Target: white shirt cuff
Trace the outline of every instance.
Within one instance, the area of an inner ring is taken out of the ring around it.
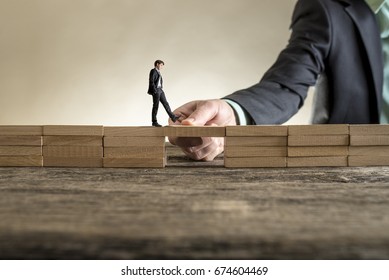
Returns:
[[[252,123],[251,118],[247,112],[245,112],[243,108],[237,103],[231,100],[227,99],[222,99],[225,101],[231,106],[235,113],[236,119],[238,125],[251,125]]]

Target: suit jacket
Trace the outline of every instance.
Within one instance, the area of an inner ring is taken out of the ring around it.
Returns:
[[[292,18],[291,28],[292,32],[288,45],[280,54],[276,62],[263,77],[260,82],[246,89],[238,91],[226,97],[241,105],[251,116],[256,124],[279,124],[283,123],[296,113],[303,104],[309,87],[315,85],[319,77],[326,77],[328,116],[325,122],[330,123],[378,123],[381,105],[383,80],[383,54],[379,29],[374,14],[366,3],[362,0],[298,0]]]
[[[149,81],[148,94],[153,94],[157,92],[158,81],[161,77],[161,86],[162,88],[163,81],[161,76],[159,72],[154,68],[152,69],[151,70],[149,76]]]

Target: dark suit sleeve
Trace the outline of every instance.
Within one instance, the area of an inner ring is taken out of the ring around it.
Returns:
[[[153,94],[157,92],[158,78],[158,72],[154,69],[153,68],[150,72],[149,77],[149,86],[148,93],[149,93]]]
[[[291,26],[292,32],[288,45],[280,54],[276,62],[265,74],[260,82],[246,89],[238,91],[230,95],[225,97],[225,99],[230,99],[241,105],[249,114],[252,118],[255,124],[280,124],[285,122],[296,113],[303,104],[306,97],[309,86],[315,85],[318,76],[325,68],[324,61],[328,54],[330,47],[331,29],[329,16],[323,0],[299,0],[296,5],[292,18],[292,22]]]

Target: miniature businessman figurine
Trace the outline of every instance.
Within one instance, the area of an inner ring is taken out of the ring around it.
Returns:
[[[155,68],[150,71],[149,78],[149,83],[148,94],[152,95],[153,99],[152,118],[152,126],[161,127],[157,120],[157,114],[160,101],[161,102],[173,123],[174,123],[178,120],[180,116],[173,114],[169,105],[166,98],[165,94],[163,90],[163,80],[160,71],[164,65],[164,62],[161,60],[157,60],[154,64]]]

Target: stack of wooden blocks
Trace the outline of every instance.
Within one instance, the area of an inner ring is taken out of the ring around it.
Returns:
[[[0,167],[41,167],[43,159],[42,156],[42,126],[0,126]]]
[[[123,168],[164,168],[166,164],[165,141],[165,137],[163,128],[147,127],[105,127],[104,132],[104,153],[103,166],[110,168],[120,167]]]
[[[43,167],[102,167],[103,149],[102,141],[103,135],[103,126],[49,126],[43,126]]]
[[[289,126],[288,147],[288,167],[344,167],[348,166],[348,162],[349,130],[349,125],[293,125]]]
[[[225,151],[225,167],[232,168],[245,167],[249,168],[262,167],[286,167],[287,163],[287,150],[288,126],[232,126],[226,128]]]
[[[389,165],[389,125],[350,125],[350,136],[349,159],[349,166],[382,166]]]
[[[105,167],[144,168],[162,168],[166,166],[165,137],[225,137],[225,166],[231,168],[282,167],[330,167],[361,166],[389,166],[389,125],[327,125],[255,126],[230,126],[226,127],[212,126],[173,126],[157,128],[153,127],[122,127],[47,125],[49,126],[0,126],[0,166],[29,167]]]

